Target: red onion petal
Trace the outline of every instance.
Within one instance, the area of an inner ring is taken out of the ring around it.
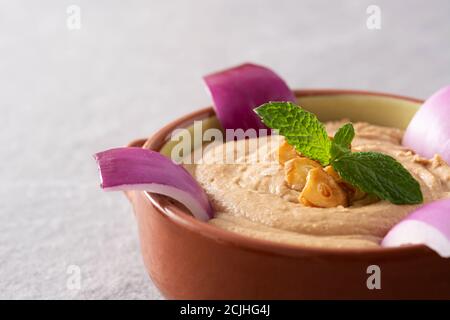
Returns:
[[[429,203],[420,207],[392,228],[385,237],[382,242],[382,246],[387,247],[398,246],[408,244],[423,244],[431,248],[443,257],[450,258],[450,198]]]
[[[270,101],[288,101],[295,102],[295,96],[284,81],[275,73],[270,69],[257,65],[247,63],[236,67],[205,76],[204,80],[212,98],[217,116],[221,124],[224,129],[241,129],[245,130],[250,129],[267,129],[257,114],[253,113],[253,109],[261,105]]]
[[[176,164],[166,157],[155,151],[139,148],[130,147],[112,149],[95,154],[95,158],[98,164],[101,181],[101,187],[106,190],[142,190],[165,195],[178,201],[187,207],[196,218],[205,221],[213,217],[213,210],[208,199],[206,194],[194,178],[181,166]]]
[[[423,157],[432,158],[435,154],[439,154],[447,163],[450,163],[450,85],[441,89],[428,98],[415,115],[406,129],[403,141],[403,145],[410,148]]]

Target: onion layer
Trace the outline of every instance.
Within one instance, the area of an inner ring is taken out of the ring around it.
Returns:
[[[288,101],[295,102],[295,97],[293,93],[282,79],[270,69],[257,65],[248,63],[219,72],[205,76],[204,80],[209,91],[212,97],[216,114],[221,124],[224,129],[253,129],[258,130],[267,128],[262,122],[258,115],[253,112],[253,109],[261,105],[270,101]]]
[[[387,247],[399,246],[409,244],[423,244],[434,250],[443,257],[450,258],[450,199],[444,199],[427,204],[419,208],[392,228],[385,237],[382,242],[382,246]]]
[[[129,147],[130,148],[118,148],[112,149],[95,154],[95,158],[97,162],[100,174],[101,182],[101,187],[106,190],[141,190],[165,195],[178,201],[188,208],[195,217],[201,220],[206,221],[213,217],[213,211],[206,194],[194,178],[181,166],[176,164],[166,157],[157,152],[145,149]]]
[[[410,148],[423,157],[432,158],[435,154],[439,154],[447,163],[450,163],[450,86],[446,86],[429,97],[417,112],[406,129],[402,144]]]

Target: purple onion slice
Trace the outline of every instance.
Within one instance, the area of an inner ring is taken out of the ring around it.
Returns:
[[[193,177],[181,166],[175,163],[168,158],[155,151],[140,148],[129,147],[125,148],[118,148],[112,149],[95,154],[95,158],[97,162],[100,174],[101,182],[101,187],[106,190],[141,190],[155,193],[165,195],[178,201],[188,208],[195,217],[203,221],[206,221],[213,217],[213,210],[211,205],[205,192]]]

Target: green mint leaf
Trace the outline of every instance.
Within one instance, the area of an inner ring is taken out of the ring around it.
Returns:
[[[335,170],[340,174],[342,178],[351,184],[368,193],[374,194],[383,200],[387,200],[394,204],[417,204],[423,202],[423,196],[419,184],[403,166],[393,158],[384,154],[373,152],[356,152],[354,153],[346,153],[333,160],[332,165]]]
[[[284,136],[288,143],[292,145],[304,156],[320,162],[324,166],[329,164],[331,156],[330,155],[331,142],[323,124],[319,121],[315,115],[290,102],[269,102],[253,110],[262,118],[263,123],[269,127],[278,131],[278,133]]]
[[[355,135],[355,132],[352,123],[348,123],[338,129],[333,138],[330,151],[331,157],[333,159],[337,158],[349,152],[351,152],[350,147],[352,141]]]

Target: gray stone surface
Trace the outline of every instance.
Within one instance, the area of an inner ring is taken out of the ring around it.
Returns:
[[[0,298],[159,299],[160,295],[147,276],[140,256],[136,227],[130,207],[122,194],[99,191],[95,164],[91,156],[96,151],[125,144],[132,139],[149,135],[167,122],[210,102],[201,82],[202,74],[250,60],[272,67],[294,88],[329,87],[378,90],[424,98],[450,82],[450,5],[449,0],[417,1],[270,1],[265,0],[177,1],[32,1],[2,0],[0,4],[0,157]],[[366,9],[369,4],[379,4],[382,15],[382,29],[377,31],[366,29]],[[81,30],[68,30],[66,9],[71,3],[81,7]],[[79,265],[82,277],[80,291],[67,288],[69,265]]]

